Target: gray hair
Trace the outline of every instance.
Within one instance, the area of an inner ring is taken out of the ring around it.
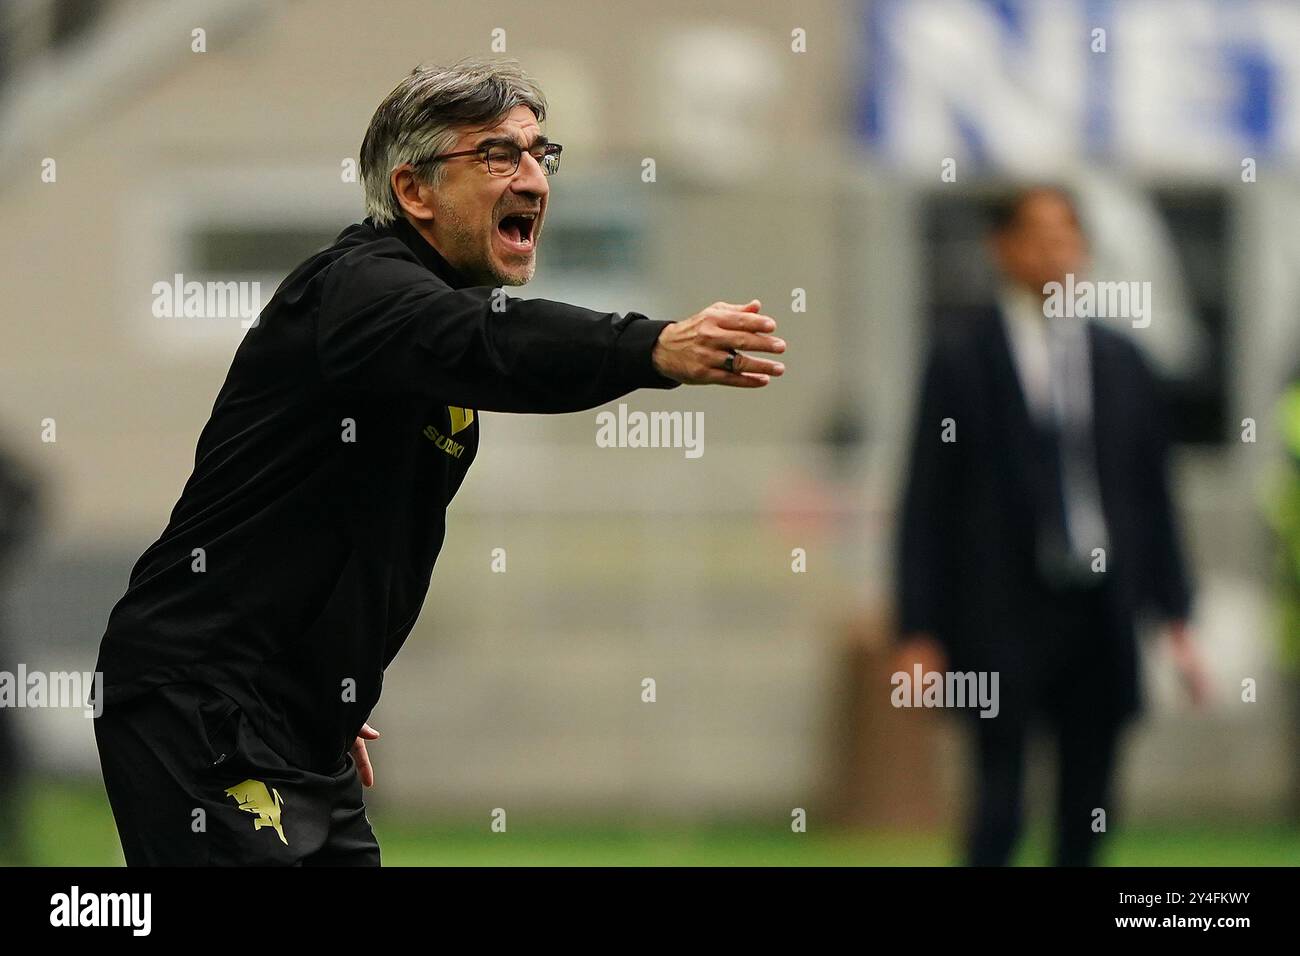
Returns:
[[[429,185],[438,185],[445,174],[445,164],[428,162],[430,157],[449,150],[466,126],[489,128],[517,106],[528,106],[541,123],[547,113],[545,97],[535,80],[523,71],[517,60],[469,57],[448,67],[418,66],[389,93],[375,111],[361,145],[360,168],[367,212],[377,224],[387,224],[403,216],[389,179],[393,170],[404,163],[412,163],[418,178]]]

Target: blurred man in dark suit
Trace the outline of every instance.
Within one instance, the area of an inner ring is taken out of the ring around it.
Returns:
[[[1120,731],[1140,707],[1136,618],[1147,607],[1169,622],[1175,661],[1196,703],[1205,697],[1205,677],[1185,626],[1192,600],[1169,492],[1167,445],[1156,382],[1134,344],[1090,319],[1059,317],[1045,306],[1048,286],[1084,272],[1087,248],[1073,201],[1064,190],[1043,187],[1023,191],[998,206],[990,246],[1003,280],[995,307],[941,322],[927,361],[901,514],[898,559],[900,669],[999,673],[997,716],[972,716],[978,748],[976,791],[964,855],[971,865],[1002,865],[1010,860],[1021,830],[1025,744],[1033,721],[1045,717],[1056,736],[1059,760],[1055,862],[1061,866],[1093,863],[1102,834],[1115,825],[1110,785]]]

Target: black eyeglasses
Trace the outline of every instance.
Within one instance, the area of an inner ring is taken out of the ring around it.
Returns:
[[[479,147],[475,149],[442,154],[430,157],[423,162],[432,162],[467,156],[477,156],[486,164],[490,174],[496,176],[513,176],[517,171],[524,151],[517,143],[507,142],[494,142]],[[544,143],[527,150],[540,165],[544,174],[549,177],[558,171],[563,147],[555,143]]]

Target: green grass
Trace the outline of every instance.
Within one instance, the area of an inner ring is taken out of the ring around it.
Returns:
[[[454,824],[371,814],[387,866],[451,865],[738,866],[884,866],[947,865],[953,862],[954,846],[949,835],[832,829],[795,834],[782,827],[764,828],[752,825],[622,827],[607,821],[588,825],[557,821],[531,828],[515,822],[508,833],[492,833],[483,825]],[[1300,862],[1300,830],[1278,826],[1214,827],[1202,826],[1134,829],[1115,834],[1108,846],[1104,862],[1120,866],[1293,866]],[[33,864],[63,866],[113,866],[121,864],[117,835],[100,785],[60,781],[33,785],[26,828]],[[1035,866],[1047,861],[1045,833],[1031,832],[1017,861]]]

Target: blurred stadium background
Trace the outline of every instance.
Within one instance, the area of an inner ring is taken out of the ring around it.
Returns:
[[[480,460],[450,511],[448,537],[420,623],[385,680],[371,814],[389,863],[790,863],[943,864],[953,861],[966,755],[955,720],[888,707],[889,551],[902,452],[930,310],[988,288],[977,237],[988,187],[1017,178],[1065,178],[1080,190],[1102,274],[1152,279],[1160,311],[1140,342],[1165,375],[1178,412],[1177,494],[1198,588],[1196,627],[1215,680],[1212,706],[1190,711],[1156,642],[1149,643],[1147,717],[1130,736],[1120,773],[1125,824],[1106,854],[1112,864],[1293,864],[1300,861],[1300,682],[1281,573],[1289,469],[1279,402],[1300,357],[1300,7],[1282,0],[835,2],[482,3],[202,0],[10,0],[0,3],[0,236],[7,318],[0,358],[0,443],[40,489],[37,532],[15,559],[5,595],[6,668],[86,671],[133,562],[163,527],[242,329],[236,320],[154,318],[151,286],[172,277],[261,280],[265,298],[297,261],[363,215],[360,186],[346,175],[373,108],[413,64],[503,50],[539,78],[552,104],[547,133],[565,146],[535,280],[521,293],[678,319],[715,300],[761,299],[791,345],[789,375],[761,394],[697,390],[630,395],[631,409],[704,411],[706,453],[595,447],[595,412],[549,418],[484,415]],[[120,863],[88,720],[73,710],[3,712],[29,757],[17,800],[32,862],[76,866]],[[1050,806],[1050,758],[1036,754],[1029,804],[1038,828]],[[509,833],[490,833],[489,813],[506,808]],[[793,808],[808,810],[808,834],[790,832]],[[491,573],[492,549],[506,549],[508,572]],[[657,680],[657,703],[640,702],[644,677]],[[1258,682],[1258,703],[1241,702],[1242,679]],[[1241,441],[1242,419],[1257,421],[1257,442]],[[806,549],[807,572],[791,572],[794,548]],[[940,181],[944,160],[956,160],[957,182]],[[56,420],[57,442],[42,441],[43,419]],[[1021,861],[1046,858],[1036,837]]]

